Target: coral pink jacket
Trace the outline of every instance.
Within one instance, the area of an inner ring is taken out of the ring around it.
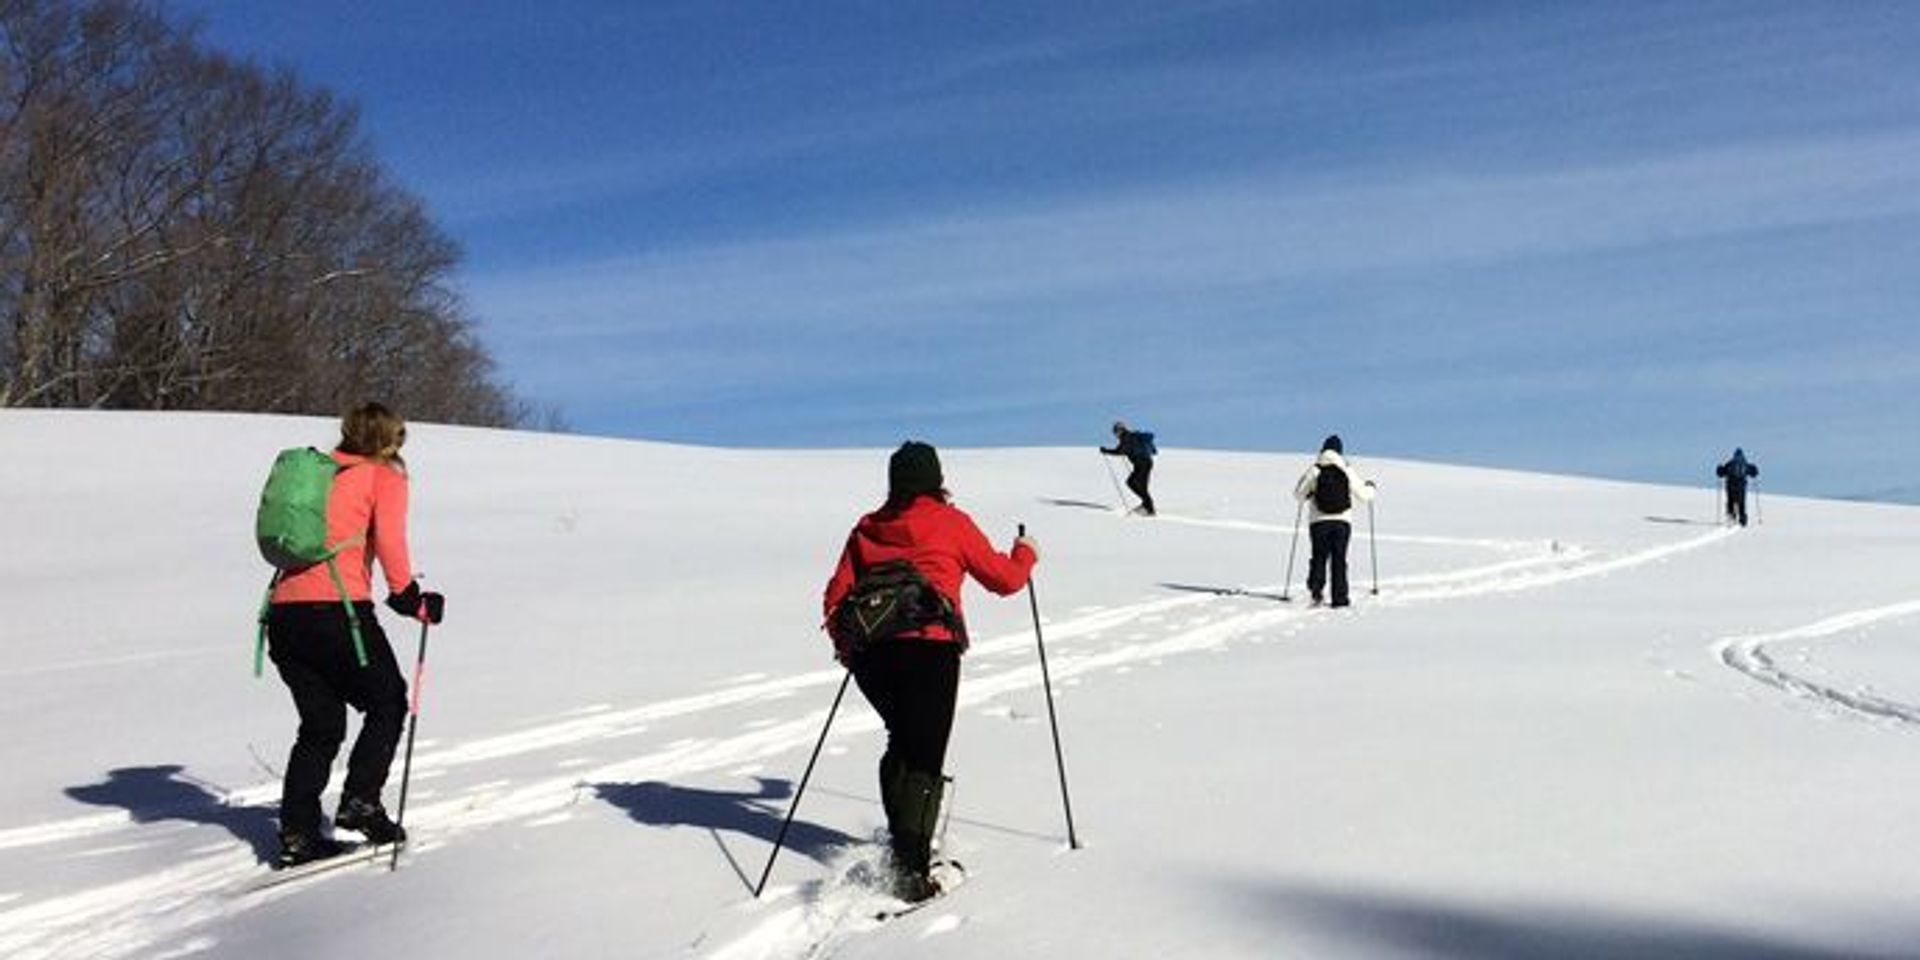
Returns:
[[[408,478],[401,466],[335,450],[330,454],[341,467],[334,480],[327,508],[328,544],[335,544],[363,537],[340,551],[334,560],[350,601],[372,600],[372,561],[378,559],[390,592],[401,592],[413,579],[407,538]],[[340,602],[340,594],[325,564],[318,564],[283,578],[273,590],[271,603]]]

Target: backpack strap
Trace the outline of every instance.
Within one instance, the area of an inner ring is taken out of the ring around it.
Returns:
[[[369,662],[366,653],[358,618],[337,567],[336,556],[347,548],[366,544],[367,537],[364,532],[335,544],[330,548],[324,561],[341,600],[354,646],[358,667],[366,668]],[[355,467],[365,465],[365,460],[341,467],[335,477]]]
[[[347,596],[347,592],[333,556],[329,556],[325,562],[329,572],[339,593],[353,642],[358,665],[363,668],[368,667],[368,660],[356,611]]]
[[[341,600],[354,646],[357,664],[364,669],[369,665],[358,617],[349,598],[335,559],[342,550],[365,541],[363,534],[338,543],[324,561]],[[277,568],[269,583],[260,608],[254,662],[254,676],[262,676],[267,632],[267,624],[272,595],[285,572]]]
[[[258,634],[256,640],[253,671],[255,678],[261,677],[263,671],[264,652],[267,638],[267,625],[272,595],[285,572],[276,568],[270,580],[262,600],[258,616]]]
[[[339,573],[336,561],[337,554],[348,548],[366,543],[366,535],[362,533],[334,545],[329,551],[325,560],[330,575],[342,602],[355,650],[357,665],[363,668],[368,667],[368,660],[357,615],[349,598],[342,578]]]

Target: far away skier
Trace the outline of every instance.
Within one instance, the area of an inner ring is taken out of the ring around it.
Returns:
[[[1748,481],[1757,477],[1759,473],[1758,467],[1749,462],[1740,448],[1736,448],[1728,462],[1716,466],[1716,475],[1724,480],[1726,495],[1726,514],[1729,520],[1736,520],[1742,527],[1748,524],[1746,496]]]
[[[1125,484],[1142,500],[1138,512],[1152,517],[1156,512],[1149,486],[1154,456],[1157,452],[1151,432],[1130,430],[1124,422],[1116,421],[1111,428],[1116,438],[1115,447],[1101,447],[1099,451],[1106,455],[1126,457],[1132,467]]]
[[[1351,471],[1343,456],[1343,445],[1339,435],[1330,435],[1324,441],[1321,453],[1296,484],[1294,497],[1308,505],[1311,553],[1307,585],[1315,606],[1323,601],[1323,590],[1331,579],[1331,606],[1338,608],[1350,605],[1346,551],[1351,538],[1351,513],[1354,497],[1370,501],[1374,495],[1374,483],[1370,480],[1354,485]]]

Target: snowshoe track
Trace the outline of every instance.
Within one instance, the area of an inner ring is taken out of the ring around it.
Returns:
[[[1854,635],[1868,627],[1881,622],[1920,615],[1920,599],[1839,614],[1807,625],[1773,632],[1724,638],[1713,645],[1713,654],[1722,664],[1766,685],[1826,707],[1866,717],[1920,725],[1920,706],[1879,697],[1863,691],[1847,692],[1787,670],[1768,654],[1767,646],[1784,643],[1828,640]]]

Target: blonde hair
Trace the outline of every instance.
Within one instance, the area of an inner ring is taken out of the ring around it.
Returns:
[[[348,411],[343,417],[341,425],[341,440],[337,449],[343,452],[372,458],[386,462],[405,465],[398,452],[406,438],[405,420],[384,405],[377,402],[366,402]]]

